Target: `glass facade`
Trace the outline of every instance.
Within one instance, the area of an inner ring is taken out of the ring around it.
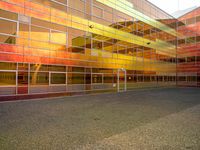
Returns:
[[[200,87],[200,8],[198,8],[190,12],[179,18],[178,30],[181,35],[182,33],[182,37],[178,39],[178,50],[177,54],[178,60],[177,71],[178,85],[183,86],[191,86]]]
[[[169,86],[176,85],[177,65],[176,61],[177,53],[177,36],[179,36],[176,29],[177,20],[155,6],[145,0],[7,0],[5,1],[0,1],[0,96],[17,95],[22,95],[52,93],[110,91],[123,91],[137,88],[150,87]]]

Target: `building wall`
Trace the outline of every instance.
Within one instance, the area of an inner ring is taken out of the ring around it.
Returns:
[[[177,68],[178,80],[178,85],[191,86],[200,86],[200,8],[198,8],[180,18],[179,19],[179,26],[178,31],[183,35],[178,41],[178,51],[177,55],[179,60]]]
[[[145,0],[78,0],[7,0],[5,1],[0,1],[0,96],[28,94],[70,92],[97,91],[103,91],[116,90],[119,88],[124,88],[124,81],[126,81],[126,88],[131,89],[141,87],[170,86],[175,84],[176,70],[176,20]]]

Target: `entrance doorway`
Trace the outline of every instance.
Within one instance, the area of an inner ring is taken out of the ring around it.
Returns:
[[[28,94],[28,72],[23,71],[19,71],[17,77],[17,94]]]
[[[127,84],[126,86],[127,82],[126,75],[126,70],[122,68],[123,69],[118,69],[117,77],[118,87],[118,92],[125,92],[127,89]]]

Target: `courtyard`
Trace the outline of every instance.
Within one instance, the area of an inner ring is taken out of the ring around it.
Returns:
[[[133,150],[156,149],[160,150],[183,149],[200,150],[200,89],[196,88],[163,88],[161,89],[150,89],[130,91],[121,93],[111,93],[69,97],[63,97],[11,102],[4,102],[0,103],[0,149],[5,150],[44,150],[48,150],[89,149],[93,150],[98,149],[102,149],[124,150],[128,149]]]

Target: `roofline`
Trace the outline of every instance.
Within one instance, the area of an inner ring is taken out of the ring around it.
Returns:
[[[195,11],[200,8],[200,6],[198,6],[198,7],[188,12],[181,16],[176,19],[178,19],[182,18],[182,17],[187,15],[192,12]]]
[[[143,0],[149,3],[157,8],[168,15],[174,19],[178,19],[176,18],[162,9],[157,6],[148,0]]]

